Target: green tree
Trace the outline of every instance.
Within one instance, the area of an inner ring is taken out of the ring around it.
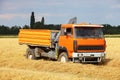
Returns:
[[[24,25],[23,28],[24,29],[29,29],[29,26],[28,25]]]
[[[104,28],[103,29],[104,34],[120,34],[120,26],[119,25],[117,26],[112,26],[108,24],[103,24]]]
[[[19,26],[15,26],[17,25],[13,26],[10,28],[10,34],[18,34],[19,33],[19,29],[21,29],[21,27]]]
[[[44,27],[41,22],[36,22],[34,25],[34,29],[44,29]]]
[[[0,35],[6,35],[10,33],[10,28],[6,26],[2,25],[1,27],[0,25]]]
[[[44,17],[42,17],[41,22],[41,23],[44,27],[44,20],[45,22]]]
[[[30,26],[32,30],[34,27],[35,21],[34,12],[32,12],[31,15]]]

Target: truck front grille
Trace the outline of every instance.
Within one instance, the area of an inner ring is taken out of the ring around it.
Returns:
[[[78,50],[104,50],[104,46],[78,46]]]

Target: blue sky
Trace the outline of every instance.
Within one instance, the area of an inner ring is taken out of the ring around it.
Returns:
[[[69,19],[73,17],[77,17],[78,23],[83,22],[91,23],[96,24],[107,24],[116,25],[120,25],[120,0],[0,0],[0,25],[14,26],[15,25],[21,26],[28,25],[30,24],[30,20],[31,12],[34,11],[35,13],[35,17],[36,21],[40,21],[43,16],[45,19],[45,23],[48,24],[63,24],[68,23]]]

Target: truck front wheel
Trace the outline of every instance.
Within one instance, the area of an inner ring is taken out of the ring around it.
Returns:
[[[26,58],[28,59],[35,60],[36,59],[34,51],[34,49],[28,48],[26,51]]]
[[[64,63],[68,62],[68,56],[66,52],[63,52],[59,55],[58,60],[59,62],[63,62]]]

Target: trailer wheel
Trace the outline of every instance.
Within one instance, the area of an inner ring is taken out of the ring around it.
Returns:
[[[27,59],[36,60],[37,58],[36,59],[34,49],[28,48],[26,51],[26,57]]]
[[[59,55],[58,60],[59,62],[63,62],[64,63],[68,62],[68,56],[66,52],[63,52]]]

